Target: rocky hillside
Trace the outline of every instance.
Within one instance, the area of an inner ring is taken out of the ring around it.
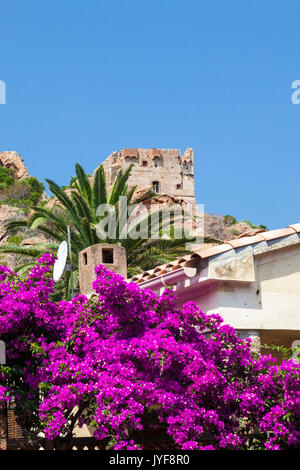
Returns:
[[[4,225],[8,220],[17,220],[27,218],[30,212],[30,207],[35,204],[46,203],[47,199],[44,190],[44,186],[35,177],[31,177],[22,157],[16,152],[5,151],[0,154],[0,243],[5,244],[10,243],[24,245],[31,245],[44,241],[45,237],[36,230],[33,231],[26,228],[19,229],[17,233],[13,234],[7,235],[5,230]],[[12,268],[16,266],[18,256],[14,255],[0,254],[0,263],[7,265]]]
[[[260,232],[266,231],[267,227],[263,225],[258,226],[254,225],[249,221],[237,221],[233,216],[227,215],[225,216],[221,215],[217,215],[205,214],[204,222],[205,230],[205,236],[219,239],[224,241],[247,236],[252,236]]]
[[[21,180],[30,176],[27,168],[24,163],[24,161],[20,154],[14,151],[5,151],[1,153],[0,154],[0,164],[1,166],[12,170],[14,178],[17,180]]]
[[[46,196],[43,185],[39,182],[37,178],[30,176],[23,159],[17,152],[11,151],[0,152],[0,244],[4,244],[11,243],[23,245],[32,245],[46,241],[45,236],[41,234],[38,230],[31,231],[26,228],[21,228],[14,234],[7,235],[4,228],[4,224],[9,220],[23,219],[29,217],[30,211],[30,206],[38,204],[45,205],[50,208],[56,203],[56,199],[50,199]],[[233,217],[229,215],[217,215],[205,214],[204,221],[205,236],[209,244],[213,244],[239,237],[253,235],[261,231],[267,230],[265,226],[254,226],[248,221],[239,222]],[[153,209],[155,205],[159,203],[169,204],[174,203],[174,197],[160,195],[150,200],[145,201],[146,206]],[[15,267],[17,262],[17,255],[2,255],[0,257],[0,263],[5,264],[11,267]],[[64,190],[70,192],[70,186]]]

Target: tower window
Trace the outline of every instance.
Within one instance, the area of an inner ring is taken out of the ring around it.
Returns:
[[[153,162],[154,160],[154,166],[157,167],[162,167],[163,165],[163,163],[161,158],[157,156],[155,156]]]
[[[154,193],[159,193],[159,183],[158,181],[154,181],[152,184],[152,189]]]
[[[113,264],[114,262],[113,251],[114,250],[109,248],[107,249],[103,249],[102,252],[102,262],[106,264]]]
[[[87,265],[87,253],[85,253],[87,252],[83,253],[83,256],[84,264]]]

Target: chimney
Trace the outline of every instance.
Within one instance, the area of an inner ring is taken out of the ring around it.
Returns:
[[[80,293],[86,295],[93,292],[92,282],[96,279],[95,271],[95,267],[101,264],[108,268],[110,270],[122,276],[126,279],[127,277],[127,268],[126,249],[119,245],[113,244],[96,244],[82,250],[79,254],[79,277]]]

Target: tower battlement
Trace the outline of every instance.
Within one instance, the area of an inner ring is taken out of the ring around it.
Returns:
[[[128,182],[129,186],[137,186],[137,191],[150,189],[159,195],[166,195],[183,200],[186,204],[195,206],[194,181],[194,166],[193,149],[187,148],[182,156],[178,149],[158,149],[154,148],[148,149],[136,148],[132,149],[126,148],[121,150],[114,152],[102,163],[106,174],[108,188],[111,186],[119,168],[123,172],[132,164],[134,165]]]

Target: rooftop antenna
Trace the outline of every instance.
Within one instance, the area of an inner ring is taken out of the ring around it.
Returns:
[[[5,342],[1,340],[0,343],[0,364],[6,364],[6,347]]]
[[[71,293],[72,299],[74,296],[74,290],[73,273],[72,260],[71,241],[70,231],[70,227],[68,224],[67,228],[68,240],[69,261],[69,264],[67,268],[70,272],[71,280]]]
[[[68,225],[67,230],[67,237],[68,241],[62,241],[58,249],[57,255],[57,259],[54,264],[53,273],[53,280],[56,282],[60,281],[66,271],[70,271],[71,279],[71,291],[72,299],[74,296],[74,290],[73,275],[72,260],[71,243],[70,228]],[[69,253],[69,264],[67,264],[67,259]]]

